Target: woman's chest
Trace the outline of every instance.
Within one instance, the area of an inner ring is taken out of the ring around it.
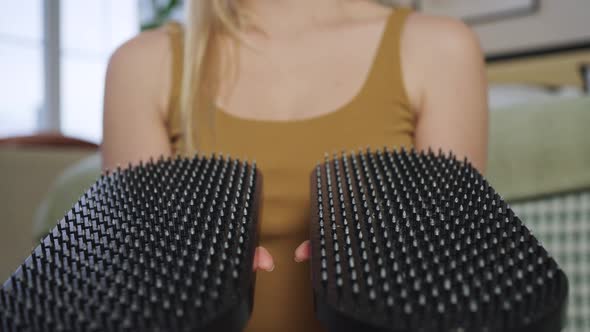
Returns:
[[[362,91],[371,75],[375,56],[378,52],[383,21],[357,27],[316,33],[312,37],[296,38],[284,41],[273,41],[260,45],[254,45],[254,48],[242,47],[235,50],[234,56],[237,60],[232,70],[226,70],[226,80],[222,79],[218,101],[218,105],[232,115],[243,118],[282,121],[306,119],[311,118],[335,111],[350,103]],[[232,62],[230,57],[227,63]]]
[[[297,179],[302,180],[308,176],[316,164],[323,161],[326,154],[347,153],[367,148],[398,147],[409,147],[413,145],[413,125],[410,118],[405,119],[400,117],[382,116],[382,113],[395,114],[397,112],[372,112],[368,109],[366,119],[358,115],[364,112],[360,109],[347,109],[338,113],[314,119],[290,122],[254,121],[240,119],[217,111],[214,130],[202,136],[202,151],[209,153],[224,153],[240,159],[255,160],[265,175],[271,179]]]

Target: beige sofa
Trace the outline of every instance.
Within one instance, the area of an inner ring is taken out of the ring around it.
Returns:
[[[22,147],[0,147],[0,209],[2,213],[0,217],[0,280],[4,281],[17,266],[29,253],[35,243],[33,235],[33,222],[35,213],[43,198],[48,195],[48,191],[55,179],[69,166],[91,155],[96,152],[86,149],[72,148]]]

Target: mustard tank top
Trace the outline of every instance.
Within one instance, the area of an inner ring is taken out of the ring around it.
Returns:
[[[215,110],[214,128],[194,132],[200,143],[200,153],[206,154],[222,152],[237,158],[256,160],[264,179],[261,220],[260,245],[266,247],[274,257],[275,271],[257,273],[253,314],[246,331],[324,331],[314,317],[309,264],[294,262],[294,250],[303,241],[309,238],[310,206],[310,175],[316,164],[324,159],[324,155],[367,148],[396,147],[410,148],[414,145],[415,115],[411,109],[402,78],[400,55],[400,38],[404,23],[411,10],[404,8],[396,8],[388,19],[370,70],[361,89],[347,104],[333,112],[307,119],[291,121],[271,121],[247,119],[234,116],[220,109]],[[182,126],[178,106],[182,65],[182,27],[175,22],[167,25],[173,52],[172,88],[167,127],[173,152],[182,154],[185,143],[181,134]],[[214,140],[206,139],[213,132]]]

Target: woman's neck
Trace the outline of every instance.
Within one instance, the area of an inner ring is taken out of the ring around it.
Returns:
[[[293,35],[310,29],[315,27],[324,25],[339,21],[344,17],[348,17],[353,15],[355,8],[359,6],[373,5],[371,0],[241,0],[242,8],[252,15],[255,20],[256,26],[270,36]]]

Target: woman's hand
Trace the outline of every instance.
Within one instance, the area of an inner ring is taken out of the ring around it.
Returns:
[[[303,262],[309,260],[311,255],[311,248],[310,241],[306,240],[296,248],[295,253],[295,258],[294,258],[296,262]]]
[[[271,273],[274,269],[274,262],[272,257],[268,251],[264,247],[260,246],[256,248],[255,253],[254,259],[253,266],[254,271],[263,270]]]

